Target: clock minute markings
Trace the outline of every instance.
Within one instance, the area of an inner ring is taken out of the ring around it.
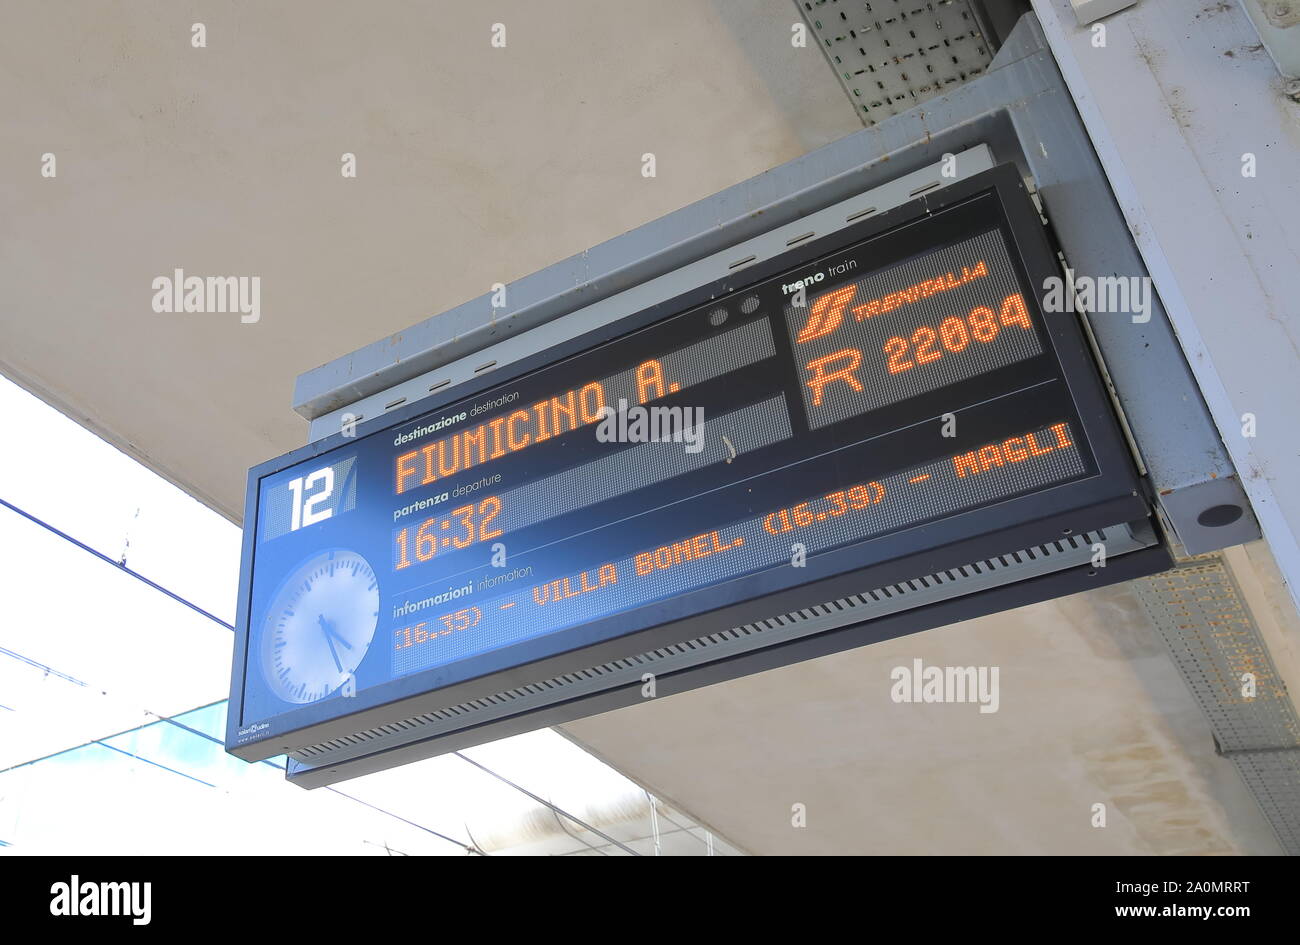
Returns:
[[[299,572],[298,581],[287,594],[286,607],[280,611],[267,652],[269,677],[276,680],[277,686],[291,701],[316,701],[332,692],[335,673],[346,674],[350,663],[364,653],[370,641],[366,626],[360,623],[355,626],[358,636],[352,637],[353,623],[346,609],[331,619],[330,609],[336,596],[357,594],[356,588],[364,586],[370,595],[379,589],[375,571],[356,554],[336,555],[330,551],[327,560],[317,559],[314,565]],[[300,652],[295,645],[305,642],[303,635],[313,621],[323,636],[336,670],[328,672],[320,661],[324,655],[317,646],[314,657],[309,649]],[[372,608],[371,619],[379,618],[380,610]],[[288,660],[294,653],[305,662],[300,667],[298,658]],[[326,595],[325,601],[314,601],[321,593]],[[301,608],[304,612],[300,620],[297,613]]]

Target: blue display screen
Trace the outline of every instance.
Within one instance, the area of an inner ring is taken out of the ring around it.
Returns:
[[[359,696],[386,682],[530,643],[532,656],[564,651],[563,631],[757,573],[771,575],[771,588],[796,586],[816,555],[1092,475],[1096,467],[1035,300],[1012,253],[1006,223],[977,199],[883,241],[873,238],[688,310],[680,311],[509,380],[263,477],[258,483],[241,725],[251,725],[304,705]]]

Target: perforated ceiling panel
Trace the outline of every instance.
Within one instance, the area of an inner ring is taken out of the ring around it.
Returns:
[[[1133,582],[1135,589],[1209,721],[1220,753],[1232,760],[1255,795],[1285,850],[1300,856],[1300,718],[1235,581],[1219,554],[1206,554],[1181,561],[1176,569]],[[1247,673],[1255,685],[1253,691],[1244,687]]]
[[[967,0],[795,0],[801,12],[837,74],[862,121],[869,126],[912,107],[984,72],[994,54]]]

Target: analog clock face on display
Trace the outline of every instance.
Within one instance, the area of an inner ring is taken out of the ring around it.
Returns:
[[[368,562],[357,553],[342,549],[332,549],[307,559],[285,580],[270,603],[263,628],[261,654],[263,670],[272,692],[288,702],[302,704],[317,701],[341,688],[361,662],[371,642],[377,624],[380,598],[376,575]]]

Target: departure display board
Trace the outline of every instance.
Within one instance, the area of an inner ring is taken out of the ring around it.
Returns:
[[[1085,421],[1021,255],[998,188],[991,187],[960,202],[811,258],[715,297],[648,312],[462,396],[449,392],[438,405],[373,423],[354,437],[336,436],[301,459],[252,471],[232,733],[235,744],[256,742],[293,725],[384,703],[399,680],[435,689],[757,593],[788,588],[845,567],[845,549],[862,549],[857,568],[879,561],[883,538],[1098,476],[1096,410]]]

